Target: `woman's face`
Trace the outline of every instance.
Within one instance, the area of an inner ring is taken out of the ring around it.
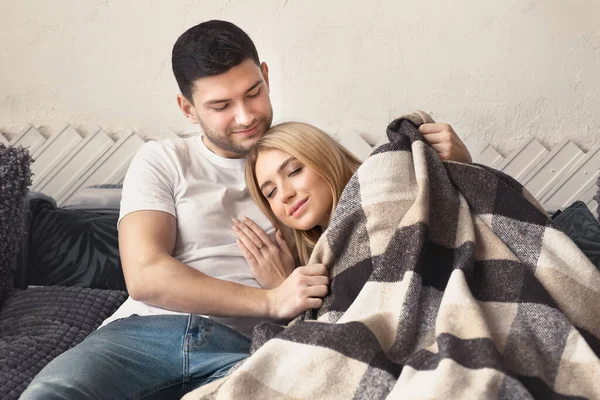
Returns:
[[[267,200],[275,216],[286,225],[296,230],[308,230],[318,225],[324,227],[328,226],[333,199],[333,195],[330,188],[326,181],[319,176],[315,171],[307,167],[284,151],[270,148],[259,153],[255,167],[255,172],[258,184],[263,195]]]

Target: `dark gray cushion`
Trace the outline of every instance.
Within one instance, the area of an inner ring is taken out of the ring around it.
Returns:
[[[27,261],[27,284],[32,285],[41,285],[74,286],[104,289],[126,290],[119,254],[117,223],[119,210],[92,209],[78,210],[58,208],[46,199],[33,199],[29,201],[30,220]]]
[[[31,203],[40,201],[48,203],[54,207],[56,207],[56,201],[52,198],[40,192],[31,191],[28,195],[25,201],[25,236],[22,242],[20,252],[17,258],[17,263],[14,281],[15,288],[23,289],[27,288],[27,274],[29,247],[29,234],[34,213],[31,207]]]
[[[17,399],[38,372],[55,357],[79,343],[92,332],[126,300],[127,294],[121,291],[90,289],[86,288],[44,287],[17,291],[6,302],[0,310],[0,399]]]
[[[14,288],[14,274],[16,267],[17,256],[20,250],[24,235],[24,203],[31,181],[31,173],[30,168],[31,158],[28,151],[21,147],[6,146],[0,143],[0,305],[11,294]]]
[[[557,227],[571,238],[596,267],[600,270],[600,225],[591,212],[584,203],[580,201],[576,201],[555,217],[553,220]]]
[[[596,213],[599,223],[600,221],[600,175],[598,176],[597,185],[597,193],[595,197],[595,199],[597,203],[597,213]]]

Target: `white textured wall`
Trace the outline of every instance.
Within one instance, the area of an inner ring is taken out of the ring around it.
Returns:
[[[166,128],[179,132],[191,130],[174,103],[177,88],[170,69],[170,50],[178,35],[197,22],[214,18],[231,20],[247,31],[256,42],[261,57],[270,65],[272,92],[276,121],[298,119],[312,122],[332,133],[356,131],[364,135],[378,135],[393,116],[417,108],[432,111],[436,119],[451,122],[462,136],[474,135],[506,153],[530,133],[550,148],[566,136],[586,150],[600,142],[600,0],[507,0],[500,2],[473,0],[438,1],[258,0],[205,1],[195,0],[0,0],[0,131],[14,135],[31,123],[49,134],[70,123],[86,134],[100,126],[115,136],[131,129],[153,138]]]

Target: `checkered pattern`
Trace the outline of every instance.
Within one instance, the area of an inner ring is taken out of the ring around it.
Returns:
[[[311,261],[331,265],[331,289],[321,309],[302,315],[285,328],[270,324],[259,325],[255,330],[252,355],[229,376],[189,394],[184,398],[253,399],[457,399],[600,398],[600,274],[569,238],[555,228],[534,200],[517,181],[486,166],[441,161],[416,128],[429,116],[416,114],[392,122],[387,129],[391,143],[380,148],[367,159],[346,187],[329,228],[316,245]]]

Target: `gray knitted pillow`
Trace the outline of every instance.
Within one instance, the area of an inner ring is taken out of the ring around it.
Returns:
[[[20,147],[10,147],[0,144],[0,305],[11,294],[14,287],[14,273],[16,266],[16,260],[24,235],[24,202],[29,190],[28,188],[31,183],[31,177],[30,164],[32,160],[27,149]]]
[[[599,223],[600,221],[600,175],[598,176],[597,185],[597,194],[595,198],[596,201],[598,205],[597,208],[597,216]]]

